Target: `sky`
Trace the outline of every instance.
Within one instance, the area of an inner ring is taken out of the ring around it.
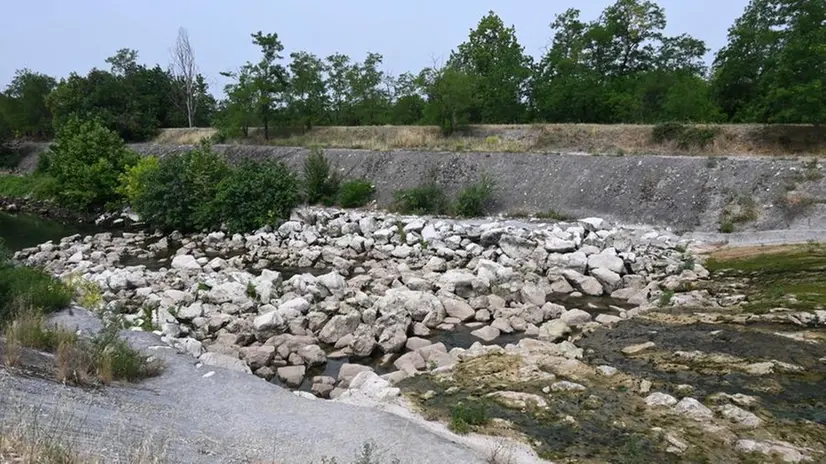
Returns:
[[[35,1],[7,1],[3,8],[5,21],[0,30],[0,89],[10,82],[16,69],[27,68],[61,78],[74,71],[84,74],[93,67],[108,69],[105,59],[122,47],[139,50],[139,62],[166,67],[179,27],[187,28],[198,66],[216,94],[227,81],[218,73],[237,69],[248,60],[257,61],[258,51],[251,41],[250,34],[259,30],[277,33],[285,47],[285,57],[292,51],[305,50],[323,57],[339,51],[360,62],[369,50],[384,55],[384,70],[396,74],[408,71],[417,72],[427,66],[446,61],[451,50],[467,39],[468,33],[488,11],[493,10],[509,25],[515,25],[518,39],[528,54],[540,57],[553,36],[549,26],[556,16],[572,6],[580,9],[585,22],[594,19],[614,0],[418,0],[414,1],[362,0],[339,1],[329,0],[39,0]],[[726,43],[727,30],[748,4],[748,0],[658,0],[668,16],[667,35],[677,35],[685,32],[705,41],[712,51],[706,59],[710,62],[715,52]]]

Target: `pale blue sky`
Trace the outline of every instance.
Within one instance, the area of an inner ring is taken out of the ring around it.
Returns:
[[[584,20],[595,19],[612,0],[562,0],[554,1],[524,0],[418,0],[414,1],[364,0],[337,1],[329,0],[33,0],[5,2],[0,30],[0,87],[5,87],[16,69],[26,67],[58,77],[65,77],[72,71],[85,73],[94,66],[107,69],[104,59],[124,47],[138,49],[140,62],[166,66],[179,25],[188,29],[199,67],[217,92],[225,81],[217,73],[236,68],[248,60],[255,60],[257,51],[250,41],[250,33],[260,30],[278,33],[286,48],[285,55],[294,50],[306,50],[323,57],[339,50],[360,61],[368,50],[385,55],[384,69],[393,73],[418,70],[448,56],[450,51],[466,39],[469,31],[489,9],[495,11],[507,25],[515,25],[520,42],[529,54],[540,57],[551,36],[549,25],[556,15],[571,7],[580,8]],[[673,35],[685,32],[704,40],[714,52],[725,44],[727,29],[742,12],[749,0],[660,0],[669,21],[667,33]]]

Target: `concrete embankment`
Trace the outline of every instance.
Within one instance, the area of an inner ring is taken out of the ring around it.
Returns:
[[[540,213],[553,211],[577,217],[600,216],[624,223],[641,223],[671,226],[679,230],[715,231],[728,219],[733,219],[736,231],[822,229],[826,224],[826,185],[817,162],[793,158],[743,157],[738,158],[670,156],[597,156],[578,154],[417,152],[407,151],[379,152],[347,149],[326,149],[326,156],[339,167],[345,177],[364,177],[376,183],[378,204],[385,207],[392,202],[394,191],[419,185],[433,178],[452,195],[487,172],[497,181],[495,213]],[[217,145],[214,147],[232,160],[278,158],[299,171],[309,149],[242,145]],[[139,144],[132,146],[141,153],[162,155],[180,153],[190,146]]]
[[[677,230],[718,231],[724,222],[731,221],[736,232],[779,230],[826,230],[826,183],[817,160],[789,157],[708,157],[648,155],[601,156],[578,153],[505,153],[392,151],[388,152],[348,149],[326,149],[325,154],[348,178],[363,177],[375,182],[379,206],[389,206],[395,190],[414,187],[434,178],[451,196],[484,173],[490,174],[498,183],[494,213],[532,214],[552,211],[575,217],[600,216],[624,224],[637,223],[670,226]],[[218,144],[215,149],[227,155],[230,160],[272,158],[281,160],[298,172],[310,150],[305,148]],[[133,144],[132,148],[143,154],[168,155],[191,149],[189,145],[155,144]],[[31,171],[36,164],[37,149],[21,162],[20,171]]]

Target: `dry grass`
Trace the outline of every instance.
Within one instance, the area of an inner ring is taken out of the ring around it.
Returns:
[[[719,133],[710,144],[703,148],[679,148],[676,142],[655,143],[652,139],[653,125],[541,124],[526,125],[472,125],[464,134],[443,137],[436,126],[391,126],[317,127],[306,133],[292,128],[278,129],[269,144],[283,146],[315,146],[388,151],[398,149],[462,152],[584,152],[619,156],[634,154],[714,155],[761,155],[818,154],[826,153],[826,141],[822,138],[818,141],[812,127],[807,125],[698,125],[716,129]],[[154,142],[168,144],[189,144],[214,134],[215,129],[164,129]],[[260,130],[252,129],[249,138],[232,142],[242,144],[265,144]]]
[[[167,462],[167,442],[165,438],[157,439],[149,435],[139,438],[137,442],[133,436],[112,437],[112,433],[119,434],[115,431],[110,430],[100,436],[101,442],[92,447],[75,447],[69,437],[73,435],[70,429],[73,418],[62,417],[62,413],[58,413],[44,424],[35,419],[37,415],[34,408],[22,407],[24,413],[6,418],[5,424],[0,424],[0,464],[100,464],[118,462],[133,464],[158,464]],[[123,451],[114,453],[111,444],[104,441],[116,438],[118,443],[134,443]],[[106,453],[106,457],[99,456],[100,451]],[[14,421],[8,419],[15,417]]]
[[[73,332],[54,327],[45,327],[43,314],[33,309],[25,309],[18,312],[16,318],[4,328],[4,365],[11,367],[20,367],[22,347],[54,354],[54,375],[58,381],[76,385],[96,386],[108,384],[115,380],[136,381],[161,374],[164,367],[160,360],[146,357],[131,348],[118,335],[116,330],[105,330],[92,339],[83,338]]]

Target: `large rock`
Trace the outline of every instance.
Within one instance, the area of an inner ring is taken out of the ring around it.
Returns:
[[[512,259],[518,261],[526,261],[531,256],[537,245],[532,241],[511,235],[502,235],[499,241],[499,245],[503,252]]]
[[[480,259],[477,266],[476,271],[478,277],[492,286],[510,281],[516,277],[516,273],[510,268],[499,264],[493,261],[485,259]]]
[[[678,403],[677,399],[670,395],[664,393],[658,392],[654,392],[649,395],[645,398],[645,402],[647,406],[652,407],[662,406],[669,407],[676,405]]]
[[[252,372],[245,362],[239,359],[238,358],[215,352],[208,352],[201,355],[199,359],[203,364],[227,369],[245,373],[251,374]]]
[[[447,316],[456,318],[463,322],[474,318],[475,312],[469,304],[463,301],[442,297],[440,300],[445,309]]]
[[[321,342],[334,345],[338,340],[346,335],[351,334],[358,328],[362,317],[357,312],[353,312],[346,315],[337,315],[332,317],[325,325],[319,333],[318,337]]]
[[[731,421],[741,425],[747,428],[756,428],[762,425],[762,420],[756,415],[737,406],[731,404],[727,404],[720,407],[719,411],[722,416]]]
[[[583,292],[585,294],[591,296],[601,296],[603,293],[603,285],[595,278],[590,276],[586,276],[576,271],[570,269],[566,269],[562,273],[565,278],[576,288]]]
[[[414,375],[419,371],[424,369],[426,365],[423,357],[417,352],[413,351],[405,354],[398,358],[394,363],[395,367],[400,370],[411,376]]]
[[[204,296],[204,301],[217,304],[230,303],[237,303],[245,301],[249,299],[247,292],[247,287],[238,282],[225,282],[211,288]]]
[[[269,312],[258,316],[253,321],[253,327],[257,340],[264,341],[275,335],[281,334],[286,330],[287,324],[280,312],[274,309]]]
[[[464,298],[471,298],[486,293],[488,289],[488,285],[481,279],[466,271],[458,270],[447,270],[439,279],[439,284],[441,288],[448,292]]]
[[[697,400],[690,397],[685,397],[677,403],[674,410],[688,417],[699,421],[713,419],[713,412]]]
[[[564,253],[574,251],[576,250],[576,243],[571,240],[565,240],[558,237],[549,237],[545,242],[544,246],[545,250],[551,253]]]
[[[546,340],[551,342],[555,342],[567,337],[567,335],[571,333],[571,328],[565,321],[557,319],[548,322],[539,327],[539,340]]]
[[[560,320],[564,321],[569,325],[574,327],[578,327],[586,324],[592,320],[591,316],[588,312],[578,309],[572,309],[567,311],[560,316]]]
[[[378,333],[378,344],[384,353],[394,353],[402,350],[407,340],[407,333],[412,321],[409,315],[402,313],[396,313],[383,316],[376,320],[375,326]]]
[[[606,293],[612,293],[620,287],[622,279],[619,274],[610,270],[603,268],[595,268],[590,271],[590,274],[598,280],[602,285]]]
[[[272,362],[276,350],[274,346],[262,345],[263,346],[251,347],[246,347],[242,348],[242,352],[247,363],[251,369],[256,370],[262,367],[268,366]]]
[[[368,366],[357,364],[348,363],[342,365],[339,371],[338,378],[339,386],[343,388],[348,388],[349,384],[359,373],[367,371],[372,371],[372,369]]]
[[[311,367],[324,364],[328,361],[325,353],[318,345],[312,344],[314,345],[307,345],[300,348],[297,352],[304,362],[305,366]]]
[[[486,326],[471,332],[472,335],[485,341],[488,342],[492,341],[500,336],[501,334],[500,330],[490,326]]]
[[[431,328],[438,326],[444,319],[445,315],[445,309],[438,297],[430,293],[410,290],[405,287],[399,287],[387,291],[385,295],[378,299],[373,306],[380,316],[385,316],[392,315],[403,312],[411,317],[414,321],[424,321],[427,326]]]
[[[318,282],[328,289],[331,293],[335,293],[345,288],[346,286],[346,282],[343,276],[338,273],[334,271],[327,274],[322,275],[317,278]]]
[[[304,379],[306,372],[306,367],[302,365],[298,366],[289,366],[279,367],[276,371],[277,377],[288,386],[294,388],[300,386]]]
[[[602,268],[620,274],[624,271],[624,261],[614,253],[613,254],[607,250],[605,250],[598,254],[593,254],[588,257],[588,269],[595,269]]]
[[[534,284],[530,283],[526,283],[520,290],[520,294],[521,298],[524,303],[532,304],[538,306],[542,306],[545,302],[546,296],[545,291],[538,286]]]
[[[173,258],[171,265],[172,268],[187,271],[201,271],[201,265],[197,261],[195,257],[191,255],[178,255]]]

